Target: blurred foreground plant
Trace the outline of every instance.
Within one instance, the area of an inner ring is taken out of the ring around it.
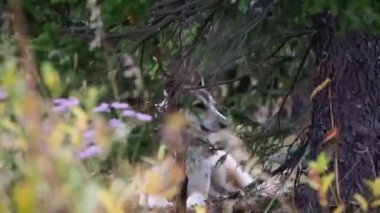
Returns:
[[[330,162],[330,158],[325,152],[321,152],[315,161],[311,161],[309,164],[309,174],[306,180],[312,188],[318,192],[319,196],[319,201],[322,206],[326,208],[329,204],[328,199],[328,193],[330,190],[334,197],[337,204],[337,207],[333,213],[344,212],[346,206],[341,202],[339,202],[334,190],[333,185],[335,174],[331,172],[330,173],[326,172]],[[361,212],[370,212],[378,210],[380,206],[380,178],[377,178],[373,180],[364,180],[371,192],[371,195],[364,195],[357,193],[353,197],[360,207]]]
[[[370,212],[378,210],[380,206],[380,178],[377,178],[373,180],[365,180],[365,181],[371,192],[371,196],[365,196],[361,194],[357,193],[354,195],[354,199],[359,203],[360,207],[363,212]]]
[[[152,116],[133,110],[128,104],[118,101],[96,105],[99,95],[98,89],[93,86],[79,93],[74,91],[68,98],[61,98],[61,82],[56,70],[48,63],[44,63],[41,68],[43,82],[53,100],[36,98],[28,93],[25,79],[18,70],[17,60],[9,59],[0,65],[0,116],[0,169],[1,173],[0,184],[0,207],[1,213],[10,210],[20,212],[46,212],[59,211],[82,212],[124,212],[126,208],[126,202],[136,187],[130,178],[136,174],[135,169],[126,160],[120,168],[124,172],[112,173],[107,182],[99,182],[97,178],[93,176],[95,171],[99,167],[97,159],[101,160],[106,158],[113,143],[124,143],[132,129],[152,120]],[[25,116],[25,112],[38,117],[42,125],[31,125]],[[37,108],[42,114],[33,113]]]

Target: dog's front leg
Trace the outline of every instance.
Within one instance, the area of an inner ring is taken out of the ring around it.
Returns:
[[[211,181],[211,177],[212,165],[210,163],[208,158],[203,155],[201,150],[191,150],[188,154],[186,161],[186,171],[188,179],[187,192],[188,196],[186,202],[187,208],[193,207],[197,205],[204,206],[207,199],[210,188]]]

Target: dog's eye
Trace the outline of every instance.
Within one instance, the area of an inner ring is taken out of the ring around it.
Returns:
[[[193,106],[200,109],[207,109],[206,105],[205,104],[201,102],[197,102],[196,104],[195,102]]]

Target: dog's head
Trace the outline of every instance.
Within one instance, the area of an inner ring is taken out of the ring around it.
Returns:
[[[200,75],[196,72],[191,79],[190,84],[180,87],[176,87],[171,93],[166,90],[167,95],[168,93],[168,98],[172,100],[172,108],[174,108],[180,112],[186,120],[190,131],[200,136],[207,136],[213,133],[219,132],[221,130],[227,128],[227,121],[225,117],[217,108],[216,103],[210,92],[204,88],[204,82]]]

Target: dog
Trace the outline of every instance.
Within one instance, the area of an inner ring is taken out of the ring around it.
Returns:
[[[237,161],[228,153],[215,147],[208,139],[212,135],[228,128],[228,123],[226,118],[217,108],[216,103],[211,94],[204,88],[204,82],[200,75],[196,72],[191,81],[193,88],[184,88],[176,89],[175,94],[167,92],[167,98],[176,98],[172,105],[171,114],[177,116],[171,116],[163,126],[161,133],[162,142],[173,156],[178,159],[183,159],[184,171],[187,178],[186,187],[186,207],[191,208],[195,206],[205,206],[207,200],[211,197],[220,195],[231,192],[235,192],[242,189],[253,182],[252,177],[242,169]],[[149,207],[158,207],[171,206],[173,204],[158,196],[145,195],[145,199]],[[163,168],[161,168],[161,174],[165,173]],[[161,102],[160,107],[166,104]],[[153,169],[160,170],[158,166]]]

